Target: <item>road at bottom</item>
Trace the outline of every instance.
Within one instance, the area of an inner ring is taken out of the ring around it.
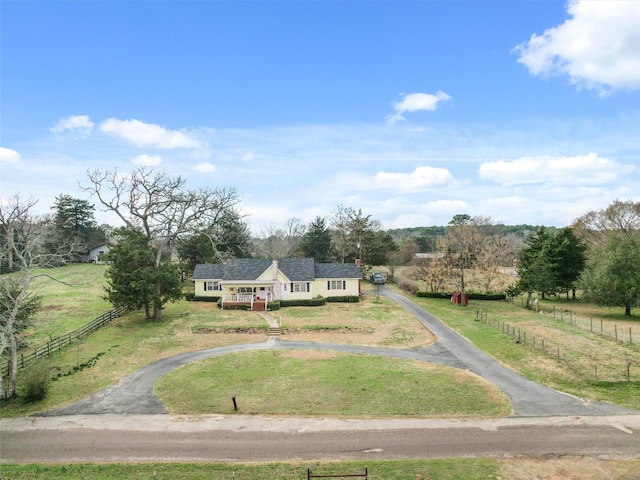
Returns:
[[[0,432],[0,461],[7,463],[133,462],[149,461],[172,462],[205,461],[209,462],[228,461],[347,460],[372,460],[474,456],[490,456],[509,457],[523,455],[534,457],[577,455],[599,458],[637,458],[640,453],[640,431],[609,425],[513,425],[490,430],[474,427],[390,429],[377,430],[292,432],[211,430],[185,431],[94,429],[90,428],[30,429]]]

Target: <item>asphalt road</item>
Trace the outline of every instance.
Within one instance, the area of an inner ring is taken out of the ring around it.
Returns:
[[[348,345],[285,341],[273,337],[264,342],[210,349],[181,355],[153,363],[124,378],[117,384],[83,401],[33,418],[0,420],[0,460],[11,462],[127,461],[307,460],[419,458],[490,455],[495,456],[528,455],[538,457],[549,455],[581,455],[629,458],[640,455],[640,413],[601,402],[592,402],[559,392],[530,381],[499,364],[405,297],[387,288],[383,294],[402,305],[437,336],[438,341],[428,347],[408,350],[398,350]],[[153,385],[161,376],[182,365],[211,356],[252,350],[290,349],[335,350],[349,353],[387,356],[439,363],[472,371],[498,386],[511,399],[513,410],[508,419],[474,421],[408,420],[267,419],[241,416],[207,416],[188,418],[170,416],[153,391]]]
[[[515,418],[476,421],[470,420],[357,420],[274,418],[231,416],[176,417],[167,415],[109,415],[67,416],[1,420],[2,461],[13,463],[42,462],[47,463],[151,461],[174,462],[205,461],[273,461],[370,460],[482,456],[513,457],[524,455],[538,458],[570,455],[628,459],[637,457],[640,451],[640,416]]]

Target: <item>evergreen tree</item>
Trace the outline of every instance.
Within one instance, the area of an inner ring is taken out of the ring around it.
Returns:
[[[45,241],[45,247],[50,251],[55,251],[61,243],[71,245],[76,254],[74,260],[82,261],[86,252],[93,247],[106,242],[106,236],[104,230],[97,226],[94,216],[95,207],[86,200],[78,199],[62,194],[55,198],[54,205],[50,208],[55,211],[49,225],[48,234]]]
[[[314,258],[317,263],[325,263],[330,261],[331,251],[331,234],[326,225],[325,219],[318,216],[309,224],[307,231],[303,236],[300,242],[300,248],[306,257]]]
[[[519,257],[518,272],[519,277],[517,289],[528,293],[527,302],[527,307],[530,308],[533,293],[537,292],[543,295],[554,293],[557,285],[556,273],[555,256],[553,250],[553,236],[550,230],[545,227],[539,227],[536,232],[528,236],[525,240],[526,248],[523,249]]]
[[[573,291],[573,298],[575,298],[575,291],[577,282],[585,266],[585,254],[586,246],[575,234],[572,228],[568,227],[559,230],[555,237],[557,280],[557,287],[558,293],[566,292],[568,297],[569,291]]]
[[[123,227],[113,231],[118,241],[105,256],[108,266],[105,274],[107,282],[105,299],[115,306],[123,306],[133,310],[144,308],[147,319],[153,319],[153,311],[157,308],[162,309],[166,303],[180,299],[181,295],[181,289],[179,273],[177,265],[171,262],[168,255],[164,255],[157,268],[155,264],[156,258],[156,250],[144,234],[130,227]]]

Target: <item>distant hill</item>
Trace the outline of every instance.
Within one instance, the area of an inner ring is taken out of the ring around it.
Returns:
[[[415,242],[418,246],[420,253],[426,253],[436,251],[438,238],[444,235],[446,226],[424,226],[422,227],[411,227],[386,230],[396,243],[401,244],[408,240]],[[539,227],[531,225],[492,225],[491,227],[495,232],[513,236],[520,240],[524,240],[526,236],[535,231]]]

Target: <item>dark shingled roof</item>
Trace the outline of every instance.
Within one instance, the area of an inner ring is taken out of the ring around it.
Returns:
[[[268,259],[233,259],[223,264],[196,264],[192,278],[193,280],[224,280],[228,281],[239,280],[255,280],[273,263]]]
[[[287,258],[278,260],[278,269],[291,281],[312,281],[318,278],[361,278],[362,274],[360,268],[354,264],[315,264],[314,258]],[[227,281],[250,280],[255,280],[263,274],[272,264],[272,259],[258,259],[233,259],[223,264],[196,264],[192,278],[194,280],[223,280]]]
[[[278,269],[291,281],[311,281],[315,280],[314,258],[286,258],[278,260]]]
[[[315,278],[362,278],[362,273],[360,267],[352,263],[336,264],[328,264],[320,263],[315,265]]]

